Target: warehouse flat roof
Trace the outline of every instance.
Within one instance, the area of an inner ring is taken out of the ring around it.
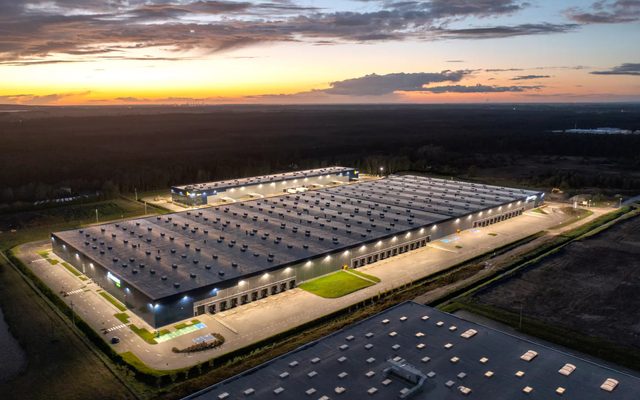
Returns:
[[[275,174],[242,178],[202,183],[174,186],[173,189],[191,191],[195,192],[213,190],[223,190],[250,185],[262,184],[315,177],[326,175],[332,175],[346,173],[354,170],[354,168],[334,166],[324,168],[296,171]]]
[[[504,194],[496,201],[494,189],[476,185],[468,192],[456,189],[469,184],[412,176],[391,177],[374,182],[358,183],[338,188],[315,190],[293,195],[286,195],[158,216],[107,224],[54,234],[122,278],[154,300],[193,289],[264,272],[283,266],[443,221],[511,201],[524,200],[535,192],[513,189],[510,195]],[[381,196],[370,198],[372,188],[380,192]]]
[[[578,400],[635,399],[640,391],[640,380],[636,377],[581,359],[549,347],[504,333],[413,302],[406,302],[300,348],[188,397],[189,400],[274,399],[383,399],[404,398],[420,400],[472,398],[486,400],[547,399],[557,398]],[[609,378],[619,383],[611,392],[600,388]]]

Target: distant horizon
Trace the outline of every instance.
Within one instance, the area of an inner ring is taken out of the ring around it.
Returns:
[[[268,0],[264,1],[158,0],[97,1],[93,0],[28,0],[0,3],[0,29],[3,33],[3,44],[0,48],[0,103],[30,105],[59,105],[282,104],[447,104],[470,103],[612,103],[640,102],[640,56],[634,43],[640,43],[640,1],[616,0],[593,1],[515,0],[431,0],[400,2],[381,0]]]

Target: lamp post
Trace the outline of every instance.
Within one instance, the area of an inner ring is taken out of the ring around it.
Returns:
[[[383,175],[384,167],[382,166],[379,167],[380,176],[382,177]]]

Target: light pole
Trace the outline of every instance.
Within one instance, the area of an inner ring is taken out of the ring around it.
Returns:
[[[380,174],[381,178],[383,175],[384,167],[382,166],[379,167]]]
[[[134,188],[135,201],[138,201],[137,188]]]
[[[99,223],[98,209],[96,207],[95,211],[96,219],[96,223]]]

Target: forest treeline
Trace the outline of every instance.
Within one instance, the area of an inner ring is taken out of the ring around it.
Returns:
[[[527,184],[542,186],[586,187],[592,186],[625,190],[640,190],[640,177],[629,172],[640,172],[640,135],[601,135],[553,133],[557,129],[611,127],[640,130],[640,105],[479,106],[336,107],[202,108],[177,112],[170,108],[139,112],[134,109],[112,110],[106,115],[95,110],[76,110],[70,115],[62,109],[35,110],[18,113],[0,113],[0,203],[9,204],[54,198],[69,193],[100,192],[103,197],[111,197],[123,192],[163,189],[171,185],[338,164],[358,167],[365,172],[373,172],[383,165],[387,172],[412,170],[459,176],[488,168],[508,168],[526,157],[574,157],[588,162],[592,159],[605,160],[609,173],[599,174],[581,168],[557,170],[551,165],[539,175],[527,177]]]

